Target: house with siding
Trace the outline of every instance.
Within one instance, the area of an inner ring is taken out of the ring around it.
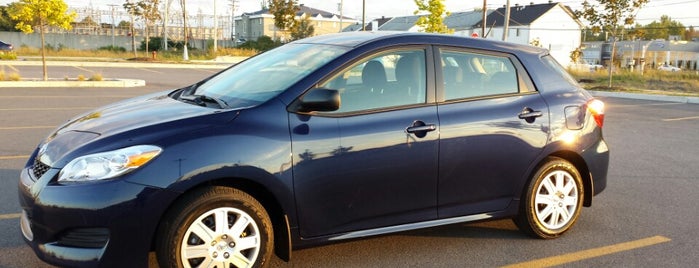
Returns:
[[[581,45],[581,33],[584,25],[578,20],[570,8],[560,3],[549,2],[542,4],[520,5],[511,6],[508,32],[506,41],[522,44],[532,44],[549,49],[552,56],[563,65],[567,66],[571,64],[570,53]],[[485,24],[487,30],[485,38],[499,40],[503,40],[504,25],[506,9],[503,7],[495,10],[488,15]],[[484,23],[482,20],[474,25],[474,29],[480,29]]]
[[[267,8],[255,12],[245,13],[234,18],[235,22],[234,30],[234,34],[237,40],[256,40],[262,36],[267,36],[284,41],[288,40],[289,32],[279,30],[274,24],[274,17]],[[341,32],[341,30],[351,25],[358,24],[357,20],[347,17],[340,18],[340,15],[306,6],[302,4],[298,6],[295,18],[300,19],[307,15],[310,16],[314,29],[314,35],[318,35]]]

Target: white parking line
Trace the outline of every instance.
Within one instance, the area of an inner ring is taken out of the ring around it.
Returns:
[[[667,122],[671,121],[675,121],[690,120],[694,120],[699,119],[699,116],[694,116],[690,117],[686,117],[676,118],[663,119],[661,120]]]
[[[96,72],[85,68],[84,68],[77,66],[71,66],[73,67],[80,70],[86,71],[92,73]]]
[[[22,214],[20,213],[15,213],[11,214],[0,214],[0,220],[11,219],[15,219],[21,217]]]
[[[96,107],[65,107],[63,108],[6,108],[0,109],[0,111],[54,111],[73,110],[84,110],[98,108]]]
[[[130,98],[138,95],[94,95],[86,96],[64,95],[59,96],[45,95],[39,95],[23,96],[9,95],[7,96],[0,96],[0,99],[12,99],[16,98],[25,99],[33,99],[37,98],[44,99],[54,98],[67,99],[79,99],[88,98],[92,99],[99,98]]]
[[[160,74],[164,74],[164,72],[157,71],[144,68],[134,68],[136,69],[146,71]]]
[[[25,160],[27,159],[31,156],[29,155],[17,155],[15,156],[0,156],[0,160],[8,160],[25,159]]]
[[[17,130],[34,129],[52,129],[57,127],[55,126],[19,126],[15,127],[0,127],[0,130]]]

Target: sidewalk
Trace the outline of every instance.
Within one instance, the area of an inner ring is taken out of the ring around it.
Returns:
[[[637,93],[617,92],[595,91],[589,91],[593,96],[621,98],[643,100],[658,101],[669,102],[686,103],[695,104],[699,104],[699,97],[679,96],[648,94]]]
[[[240,57],[224,56],[208,61],[191,61],[187,63],[170,63],[148,62],[140,62],[106,58],[81,58],[77,57],[69,58],[64,57],[58,58],[52,58],[46,62],[47,66],[88,67],[140,68],[181,69],[224,69],[246,59],[248,57]],[[36,79],[17,81],[0,81],[0,88],[15,87],[19,88],[40,87],[138,87],[147,85],[144,80],[116,78],[106,78],[102,81],[68,81],[60,79],[55,79],[47,81],[39,81]],[[0,61],[0,66],[7,66],[12,69],[15,66],[41,66],[42,63],[39,57],[25,57],[14,61]]]

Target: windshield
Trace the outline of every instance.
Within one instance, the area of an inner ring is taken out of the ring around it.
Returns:
[[[200,85],[192,95],[201,96],[218,99],[226,104],[227,108],[242,108],[260,104],[274,97],[310,73],[346,52],[349,48],[328,45],[308,44],[288,44],[259,55],[241,63],[223,72]]]

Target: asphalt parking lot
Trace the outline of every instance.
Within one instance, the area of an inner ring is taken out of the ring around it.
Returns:
[[[548,241],[532,239],[520,233],[510,221],[504,220],[486,223],[464,224],[408,232],[294,251],[291,264],[275,259],[271,262],[273,267],[446,267],[539,266],[558,265],[569,267],[694,267],[699,260],[696,250],[699,246],[696,202],[699,194],[699,105],[693,104],[602,97],[608,105],[604,131],[611,150],[611,159],[608,188],[593,201],[593,207],[584,209],[577,225],[561,238]],[[17,202],[17,177],[27,158],[39,141],[58,125],[75,115],[99,106],[134,96],[176,87],[210,75],[213,71],[151,69],[147,71],[103,68],[102,72],[146,78],[149,86],[140,88],[30,89],[0,88],[0,267],[49,267],[35,257],[22,240],[19,230],[19,206]]]

